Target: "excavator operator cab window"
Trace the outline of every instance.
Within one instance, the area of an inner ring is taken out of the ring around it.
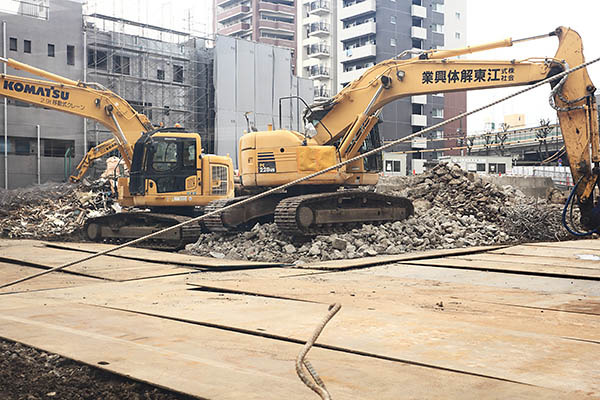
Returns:
[[[159,172],[163,172],[171,170],[176,168],[177,164],[177,141],[161,141],[157,143],[152,163],[152,167],[154,171]]]
[[[196,164],[196,142],[193,140],[187,140],[183,142],[183,168],[188,169],[194,168],[195,170]]]

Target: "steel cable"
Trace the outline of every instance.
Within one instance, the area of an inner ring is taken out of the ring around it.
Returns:
[[[0,285],[0,289],[22,282],[87,261],[94,258],[111,253],[120,249],[137,244],[141,242],[189,224],[195,223],[208,217],[251,202],[288,188],[304,181],[308,180],[385,150],[393,146],[428,132],[436,130],[443,126],[498,104],[548,83],[564,77],[578,70],[600,61],[600,57],[587,62],[583,63],[576,67],[564,71],[518,91],[487,104],[463,113],[434,125],[366,152],[306,176],[276,187],[220,209],[202,215],[122,244],[61,265],[23,278]]]
[[[327,315],[323,319],[316,329],[299,354],[296,360],[296,372],[304,384],[320,396],[323,400],[331,400],[331,396],[326,388],[324,383],[318,375],[316,371],[309,361],[305,359],[307,354],[314,344],[321,333],[325,326],[341,308],[341,304],[335,303],[329,306]],[[311,381],[302,368],[306,367],[313,380]]]

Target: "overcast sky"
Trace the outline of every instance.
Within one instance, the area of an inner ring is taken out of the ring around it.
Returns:
[[[587,60],[600,56],[600,40],[598,40],[598,18],[597,7],[600,3],[596,0],[495,0],[467,0],[467,43],[473,45],[502,39],[509,37],[516,39],[549,32],[561,25],[568,26],[579,32],[583,39],[585,56]],[[212,28],[212,0],[87,0],[87,7],[91,10],[157,25],[168,26],[178,30],[188,30],[201,35],[211,34]],[[470,132],[483,131],[485,121],[493,121],[498,125],[506,114],[521,113],[526,115],[526,125],[535,125],[542,118],[556,119],[556,113],[548,105],[549,86],[544,86],[482,112],[469,117],[468,126]],[[505,49],[490,50],[470,57],[480,59],[500,59],[504,60],[551,56],[555,54],[558,42],[556,37],[531,42],[527,42]],[[472,109],[518,89],[510,88],[472,92],[468,93],[468,109]],[[590,77],[596,84],[600,85],[600,63],[589,67]],[[447,4],[453,0],[445,0]]]
[[[506,37],[521,38],[547,33],[562,25],[576,30],[582,37],[586,60],[600,57],[600,42],[598,38],[598,15],[596,11],[600,2],[593,0],[572,0],[568,1],[548,0],[505,0],[499,1],[467,0],[467,44],[478,44],[502,39]],[[535,125],[541,117],[556,121],[556,113],[548,104],[549,85],[545,85],[487,110],[469,117],[468,127],[471,132],[483,129],[483,124],[488,118],[497,123],[502,122],[505,114],[521,113],[526,115],[526,125]],[[559,41],[554,37],[545,39],[528,42],[504,49],[491,50],[470,57],[480,59],[501,59],[506,60],[533,57],[554,56]],[[518,88],[510,88],[470,92],[468,96],[468,110],[483,105],[506,94],[514,92]],[[591,79],[600,88],[600,62],[590,66],[588,69]]]

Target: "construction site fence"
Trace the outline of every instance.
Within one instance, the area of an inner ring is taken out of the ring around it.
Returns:
[[[542,177],[548,177],[552,179],[555,185],[560,185],[570,187],[574,186],[573,179],[569,167],[563,166],[513,166],[510,175]]]

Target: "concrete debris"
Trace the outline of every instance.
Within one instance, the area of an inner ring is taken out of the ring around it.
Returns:
[[[0,237],[37,239],[64,238],[72,234],[83,226],[87,218],[104,215],[114,212],[111,207],[110,188],[108,180],[102,179],[90,183],[85,180],[81,184],[59,183],[47,183],[27,188],[8,190],[0,190]]]
[[[396,254],[433,249],[443,249],[496,244],[513,244],[518,242],[551,241],[573,239],[561,225],[561,205],[523,195],[519,190],[510,186],[500,187],[483,176],[466,172],[456,165],[441,164],[427,172],[416,176],[384,178],[376,190],[406,197],[412,200],[415,207],[415,215],[404,221],[374,225],[368,224],[348,232],[305,238],[293,238],[282,234],[273,223],[254,226],[251,232],[232,234],[202,234],[196,243],[187,246],[186,251],[195,254],[209,256],[211,252],[220,252],[231,258],[271,262],[278,262],[302,264],[319,260],[346,259],[377,255]]]

